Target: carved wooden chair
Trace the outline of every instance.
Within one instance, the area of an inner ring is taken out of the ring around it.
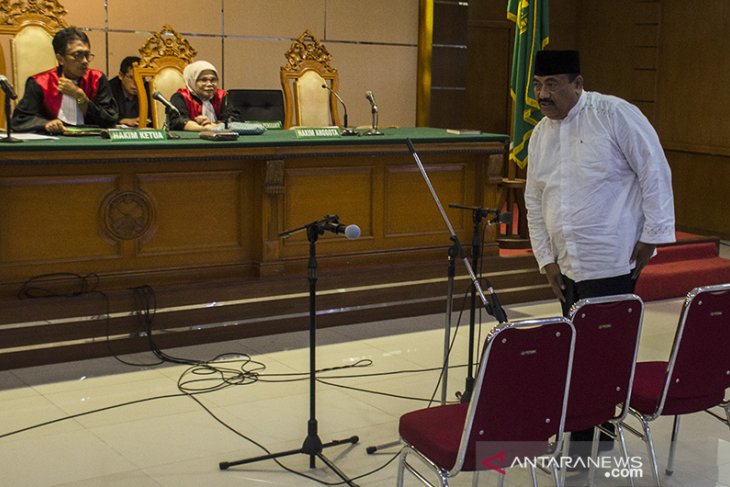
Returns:
[[[337,71],[331,64],[331,56],[325,46],[307,29],[299,38],[292,42],[290,47],[285,55],[288,63],[280,68],[280,78],[284,94],[285,116],[285,129],[294,126],[326,126],[339,125],[339,118],[336,98],[325,86],[329,87],[332,91],[337,92],[339,88],[339,76]]]
[[[177,90],[186,86],[183,74],[184,68],[191,63],[197,53],[187,40],[174,30],[169,24],[165,24],[160,31],[151,36],[139,50],[141,60],[133,68],[133,74],[139,97],[139,127],[144,128],[148,127],[150,119],[152,127],[158,129],[164,127],[166,119],[164,106],[154,100],[151,105],[146,93],[160,92],[168,100]]]
[[[53,37],[57,31],[68,26],[64,18],[68,11],[56,0],[49,0],[42,2],[38,2],[27,0],[0,0],[0,35],[11,35],[10,43],[11,63],[9,70],[6,65],[2,50],[0,50],[0,74],[4,74],[14,86],[18,99],[22,98],[27,78],[35,74],[53,68],[57,63],[52,44]],[[4,94],[0,93],[0,127],[5,128],[5,105]]]

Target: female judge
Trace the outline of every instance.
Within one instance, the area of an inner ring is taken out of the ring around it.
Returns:
[[[187,65],[183,72],[183,76],[187,86],[178,90],[171,98],[170,102],[179,109],[180,115],[173,112],[170,116],[170,130],[198,131],[209,130],[225,122],[238,121],[238,114],[233,108],[229,108],[226,91],[218,88],[219,78],[216,68],[210,63],[206,61],[197,61]]]

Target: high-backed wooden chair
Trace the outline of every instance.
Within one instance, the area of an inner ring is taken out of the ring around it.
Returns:
[[[284,95],[285,113],[285,129],[294,126],[326,126],[339,125],[339,120],[336,97],[322,85],[329,87],[332,91],[337,92],[339,88],[339,76],[337,71],[331,64],[331,56],[325,46],[307,29],[299,38],[292,42],[290,47],[285,55],[288,63],[280,68],[280,77]]]
[[[4,74],[13,84],[19,99],[23,97],[26,79],[35,74],[52,68],[58,64],[52,46],[52,40],[55,33],[59,30],[68,26],[64,18],[67,12],[65,8],[56,0],[47,0],[43,2],[37,2],[26,0],[0,0],[0,35],[11,35],[10,44],[10,70],[6,66],[4,57],[0,49],[0,74]],[[0,93],[0,126],[5,127],[4,94]]]
[[[179,89],[187,86],[183,77],[183,71],[186,66],[191,63],[197,53],[187,40],[174,30],[169,24],[165,24],[160,31],[151,36],[139,50],[141,60],[133,68],[133,75],[137,88],[139,100],[139,128],[148,127],[148,119],[151,120],[152,127],[158,129],[163,127],[165,123],[165,108],[158,102],[153,101],[151,106],[146,94],[158,91],[168,99]]]

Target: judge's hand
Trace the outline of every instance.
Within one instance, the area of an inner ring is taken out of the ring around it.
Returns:
[[[67,78],[60,76],[58,84],[58,91],[63,94],[76,98],[80,96],[85,96],[84,92],[74,82]]]
[[[544,269],[546,276],[548,282],[551,287],[554,294],[561,302],[565,302],[565,297],[563,291],[565,290],[565,286],[562,279],[561,271],[557,263],[551,263],[544,266],[543,270]]]
[[[199,115],[193,120],[201,126],[205,126],[211,124],[211,122],[207,117],[203,115]]]
[[[645,243],[638,241],[634,247],[630,260],[635,261],[636,265],[632,274],[632,279],[637,279],[643,269],[648,263],[654,252],[656,245]]]
[[[48,121],[44,126],[45,131],[51,134],[62,134],[65,130],[63,122],[59,119]]]
[[[130,127],[138,127],[139,125],[139,117],[134,117],[136,118],[124,118],[120,119],[118,123]]]

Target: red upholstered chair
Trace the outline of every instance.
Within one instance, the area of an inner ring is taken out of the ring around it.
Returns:
[[[637,363],[630,407],[632,415],[640,420],[643,430],[643,434],[625,424],[626,428],[641,437],[647,445],[654,478],[658,486],[660,485],[657,463],[649,423],[660,416],[675,415],[674,428],[666,473],[671,475],[680,415],[701,411],[722,404],[730,375],[730,283],[693,289],[686,297],[668,361]]]
[[[485,342],[471,402],[467,404],[453,404],[418,410],[401,416],[399,427],[400,436],[405,445],[401,452],[397,484],[402,487],[406,468],[427,486],[432,484],[408,461],[413,456],[435,471],[441,486],[447,486],[449,478],[456,476],[459,472],[485,469],[485,460],[491,468],[503,472],[515,459],[530,458],[559,451],[561,441],[573,353],[574,329],[569,321],[561,317],[516,322],[499,325],[491,331]],[[533,467],[531,473],[535,482],[535,472]],[[557,482],[557,470],[553,470]]]
[[[643,300],[634,294],[619,295],[579,300],[571,310],[571,319],[576,331],[576,339],[568,405],[564,429],[566,433],[584,430],[610,422],[615,424],[622,455],[628,462],[628,455],[620,422],[627,416],[637,356],[643,316]],[[599,429],[595,427],[591,457],[595,458],[597,454]],[[566,454],[571,435],[566,435],[564,450]],[[595,468],[590,468],[590,486],[593,478]]]

